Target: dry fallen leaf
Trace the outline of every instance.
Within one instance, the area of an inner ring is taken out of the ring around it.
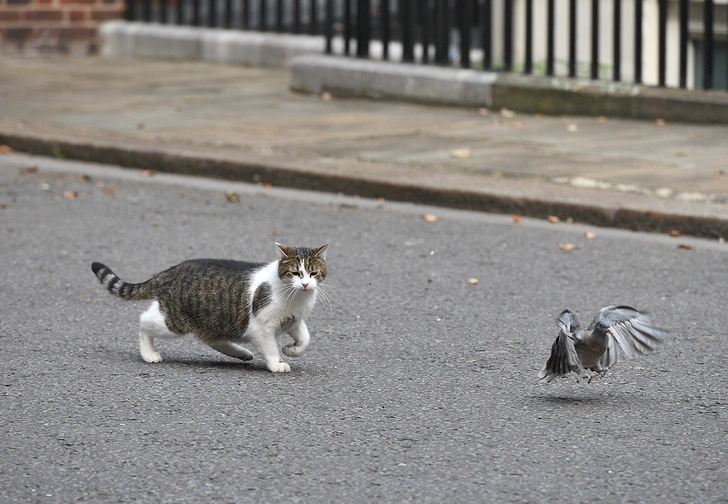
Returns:
[[[264,182],[261,184],[263,188],[269,188],[273,187],[273,184],[270,182]]]
[[[606,123],[607,122],[607,118],[604,116],[599,116],[597,119],[598,122],[602,124]]]
[[[472,153],[472,149],[468,147],[464,147],[464,148],[455,149],[450,153],[452,157],[458,159],[462,159],[470,157]]]
[[[231,191],[227,191],[224,193],[227,200],[232,203],[238,203],[240,200],[240,195],[236,193]]]
[[[558,246],[559,249],[567,251],[570,251],[578,248],[578,245],[577,245],[573,243],[559,243]]]
[[[657,120],[656,118],[654,122],[656,126],[664,126],[665,124],[665,120],[661,118],[658,118]]]
[[[87,182],[91,180],[91,177],[85,174],[79,174],[77,177],[78,180]]]
[[[321,95],[321,100],[326,101],[331,101],[333,97],[331,93],[329,92],[323,92]]]
[[[434,222],[438,220],[438,218],[436,215],[432,214],[426,214],[421,217],[427,222]]]
[[[523,219],[524,218],[520,215],[515,214],[511,216],[511,221],[514,223],[521,223]]]
[[[711,173],[711,175],[716,176],[722,176],[726,174],[726,171],[722,169],[716,169],[718,170],[713,170]]]
[[[468,281],[469,284],[473,285],[477,285],[479,282],[480,281],[476,278],[470,278]]]
[[[547,215],[547,220],[551,223],[556,223],[560,222],[560,218],[556,216],[550,215],[548,217]]]
[[[677,151],[676,155],[680,157],[687,157],[690,155],[690,151],[688,150],[679,150],[681,151]]]
[[[690,250],[697,252],[697,251],[695,247],[690,245],[679,243],[681,244],[677,244],[677,248],[679,249]]]
[[[1,145],[0,146],[0,154],[11,154],[16,151],[15,150],[7,145],[3,144]]]
[[[577,124],[573,123],[569,123],[567,126],[567,131],[570,132],[577,132],[578,130],[579,129]]]
[[[22,174],[32,173],[36,173],[38,170],[38,166],[34,165],[32,166],[21,167],[20,172]]]
[[[484,116],[489,115],[489,109],[485,108],[479,108],[478,110],[478,114]]]
[[[63,193],[63,197],[67,199],[75,199],[79,198],[80,194],[76,191],[66,191]]]
[[[524,123],[520,121],[517,121],[513,123],[513,128],[518,129],[523,129],[524,125]]]
[[[144,169],[146,170],[142,170],[141,175],[143,177],[150,177],[155,175],[157,171],[149,169]]]
[[[674,229],[668,232],[671,237],[677,237],[682,236],[682,232],[680,230]]]
[[[503,119],[497,119],[493,121],[493,125],[497,126],[501,126],[507,124],[507,121]]]
[[[595,233],[588,231],[584,233],[584,236],[588,239],[594,239],[598,236]]]
[[[516,116],[516,112],[515,112],[504,107],[500,109],[500,115],[505,118],[512,118]]]
[[[104,193],[107,194],[114,194],[115,192],[114,188],[109,186],[105,186],[107,187],[104,187]]]

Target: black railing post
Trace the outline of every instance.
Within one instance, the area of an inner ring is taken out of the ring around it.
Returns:
[[[192,0],[193,7],[192,24],[194,26],[199,26],[200,24],[200,10],[201,6],[200,4],[201,0]]]
[[[470,57],[471,40],[472,12],[472,0],[460,0],[459,19],[460,47],[460,66],[463,68],[470,68],[471,64]]]
[[[490,70],[492,67],[492,4],[491,0],[484,0],[482,7],[481,20],[481,41],[483,52],[483,70]]]
[[[658,9],[658,61],[658,84],[660,87],[664,87],[666,83],[666,63],[667,45],[666,41],[667,35],[667,14],[668,4],[667,0],[659,0]]]
[[[129,21],[134,21],[135,19],[135,0],[127,0],[126,8],[125,13],[125,19]]]
[[[688,0],[680,0],[679,7],[680,44],[679,53],[679,84],[680,88],[687,88],[687,60],[688,38],[688,18],[689,14],[688,7]]]
[[[362,58],[369,58],[369,50],[371,19],[371,0],[358,0],[357,5],[357,57]]]
[[[532,74],[533,50],[533,0],[526,0],[525,27],[525,56],[524,73],[528,74]]]
[[[266,0],[260,0],[258,4],[259,6],[259,21],[258,30],[265,32],[267,29],[266,17],[267,13],[266,4],[267,4]]]
[[[569,0],[569,59],[568,63],[569,69],[569,77],[574,78],[577,74],[577,50],[576,46],[577,36],[577,5],[576,0]],[[634,0],[637,2],[641,2],[641,0]]]
[[[243,20],[242,24],[244,29],[249,29],[252,22],[252,18],[250,4],[250,0],[242,0],[243,16]],[[178,2],[181,0],[177,0]]]
[[[232,26],[233,20],[233,0],[225,0],[225,12],[223,22],[223,27],[229,30]]]
[[[325,50],[326,54],[331,55],[333,51],[334,19],[334,0],[325,0],[325,11],[326,15],[325,22],[325,37],[326,43]]]
[[[343,25],[344,47],[344,54],[348,56],[351,51],[351,46],[352,29],[351,6],[351,0],[344,0],[343,19],[344,27]]]
[[[413,18],[414,8],[412,0],[400,0],[399,5],[399,9],[401,30],[402,58],[403,62],[414,62],[414,38],[413,27],[414,27]],[[383,19],[389,18],[389,12],[386,13],[382,12]],[[389,34],[387,34],[387,39],[389,38]],[[389,45],[387,43],[385,47]]]
[[[504,69],[511,72],[513,60],[513,0],[504,0]]]
[[[417,8],[416,13],[416,19],[420,27],[420,39],[422,50],[421,62],[425,64],[429,63],[430,30],[431,30],[430,21],[430,17],[429,0],[422,0],[415,3]]]
[[[382,50],[383,50],[382,56],[384,60],[389,60],[389,49],[391,37],[391,12],[389,0],[380,0],[380,18]],[[404,9],[402,5],[400,5],[400,10],[402,31],[403,61],[413,61],[413,57],[411,60],[407,60],[407,38],[409,34],[406,33],[406,23],[403,14]],[[407,5],[411,5],[408,0],[404,0]]]
[[[184,18],[183,20],[184,12],[184,0],[176,0],[175,13],[175,24],[180,25],[184,24]]]
[[[548,0],[547,7],[547,64],[546,73],[549,77],[554,75],[554,60],[555,42],[554,33],[555,29],[554,27],[555,23],[554,12],[555,8],[554,6],[555,0]]]
[[[283,24],[284,4],[283,0],[277,0],[276,11],[276,30],[279,34],[283,32]]]
[[[438,65],[447,65],[449,62],[449,54],[448,56],[450,37],[450,14],[448,0],[435,0],[435,12],[434,16],[436,25],[435,52],[435,60]]]
[[[167,14],[168,10],[168,0],[160,0],[160,23],[165,24],[167,23],[167,18],[168,18]]]
[[[317,13],[317,9],[316,0],[310,0],[309,9],[309,34],[316,34],[318,30]]]
[[[150,0],[143,0],[143,21],[147,22],[151,22],[152,20],[152,1]]]
[[[704,11],[703,15],[704,33],[704,42],[703,47],[704,51],[703,56],[703,88],[706,90],[713,88],[713,0],[704,0]]]
[[[595,80],[599,78],[599,0],[592,0],[591,25],[592,34],[591,47],[591,66],[590,77]]]
[[[635,83],[640,84],[642,83],[642,15],[643,9],[642,0],[635,0],[635,14],[634,18],[635,26],[634,60],[634,79]]]
[[[612,49],[613,75],[613,81],[621,81],[621,0],[614,0],[613,8],[614,6],[613,15],[613,45]]]
[[[207,15],[208,13],[207,26],[210,27],[215,27],[218,13],[218,4],[217,0],[208,0],[208,10]]]
[[[300,0],[294,0],[293,13],[293,29],[295,34],[301,34],[301,7]]]

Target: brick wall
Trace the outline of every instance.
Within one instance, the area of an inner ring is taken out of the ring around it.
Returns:
[[[124,0],[0,0],[0,52],[5,53],[35,54],[39,53],[90,54],[98,50],[99,41],[97,31],[100,22],[112,19],[122,19],[124,15]]]

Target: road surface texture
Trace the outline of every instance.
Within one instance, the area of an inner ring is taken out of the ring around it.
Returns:
[[[3,425],[0,500],[4,502],[540,502],[728,502],[728,429],[725,386],[728,370],[725,318],[728,247],[718,241],[631,232],[450,210],[66,162],[17,154],[0,158],[0,336]],[[160,343],[164,363],[146,364],[137,349],[138,316],[147,306],[110,297],[91,272],[91,261],[103,261],[127,281],[138,281],[189,257],[222,257],[264,261],[275,259],[274,243],[313,246],[328,243],[330,307],[320,303],[308,323],[313,343],[288,374],[270,374],[259,359],[244,363],[227,357],[190,338]],[[603,379],[588,384],[569,377],[544,386],[536,381],[556,333],[555,317],[568,305],[587,322],[596,310],[614,302],[648,310],[673,333],[655,355],[621,363]],[[230,202],[224,192],[239,194],[240,202]]]

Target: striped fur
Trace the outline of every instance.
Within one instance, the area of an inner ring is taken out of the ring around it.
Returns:
[[[108,289],[110,293],[127,300],[148,300],[154,297],[149,281],[137,284],[127,283],[122,280],[109,268],[103,264],[95,262],[92,265],[92,270],[98,278],[101,283]]]

